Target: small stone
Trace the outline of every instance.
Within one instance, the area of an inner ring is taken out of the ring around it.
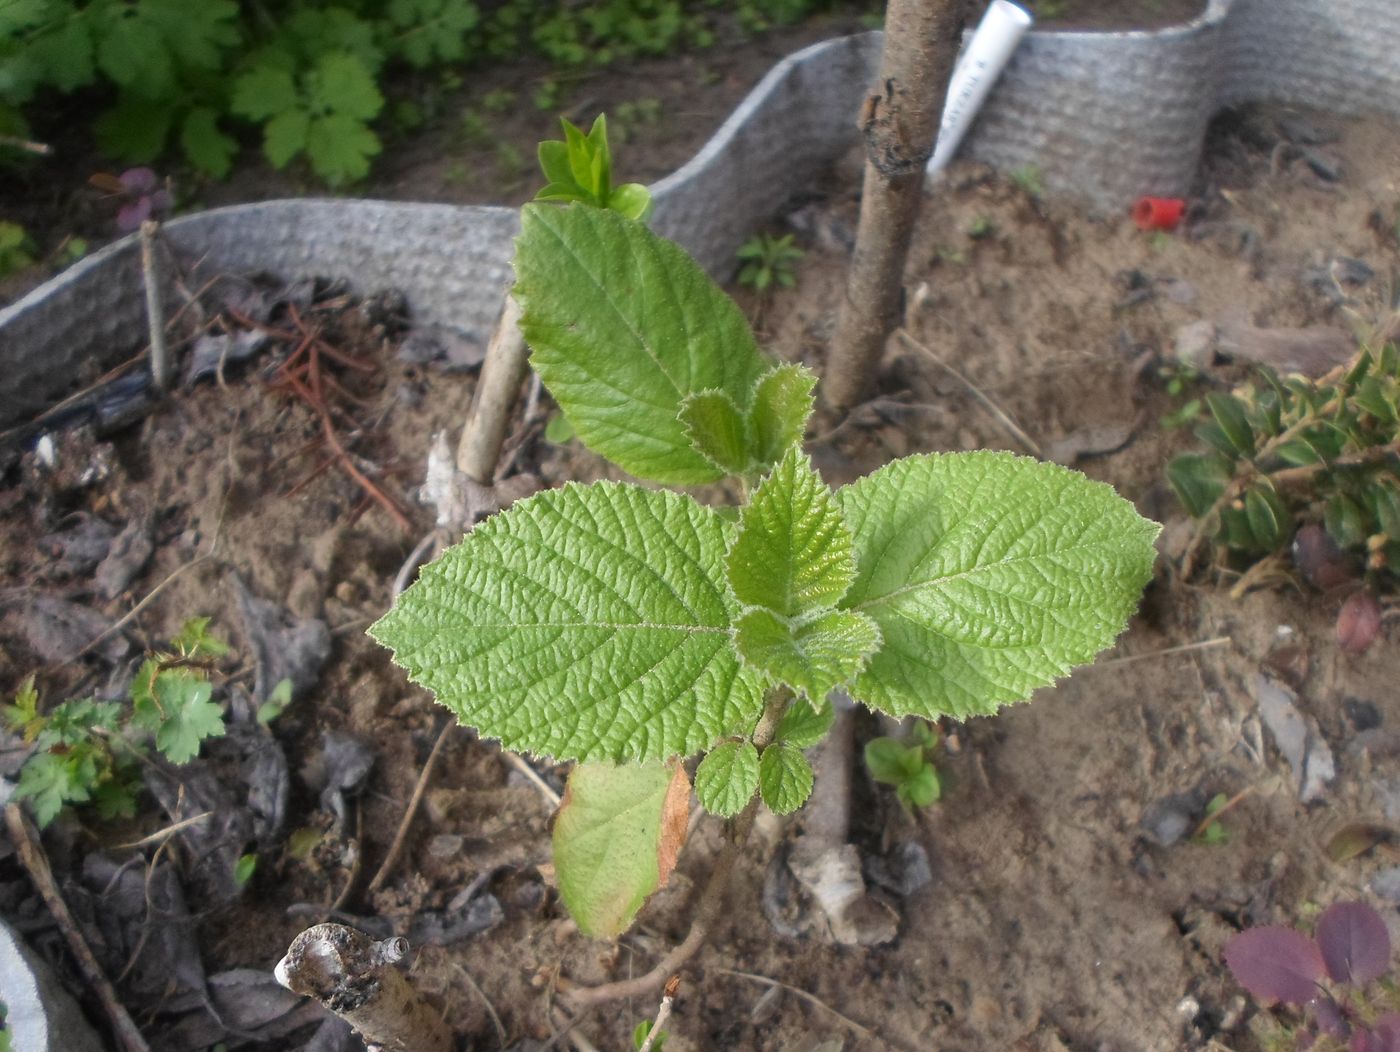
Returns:
[[[1209,365],[1213,356],[1217,337],[1216,325],[1208,320],[1200,320],[1181,326],[1176,330],[1174,342],[1174,356],[1181,363],[1197,369],[1204,369]]]
[[[911,841],[903,844],[899,850],[900,878],[900,891],[906,897],[915,893],[932,882],[932,873],[927,851],[921,844]]]
[[[427,846],[427,854],[436,860],[446,862],[457,858],[461,855],[465,841],[463,836],[456,834],[439,834],[432,837]]]
[[[1325,152],[1314,150],[1306,150],[1303,154],[1304,159],[1312,171],[1321,179],[1327,182],[1340,182],[1343,176],[1342,164],[1339,158]]]
[[[1276,745],[1291,767],[1301,803],[1311,803],[1322,798],[1326,786],[1335,779],[1336,769],[1331,750],[1316,728],[1296,707],[1296,697],[1292,691],[1260,672],[1255,681],[1255,694],[1261,718],[1273,737]]]
[[[1184,839],[1195,826],[1198,813],[1203,805],[1199,793],[1181,793],[1171,795],[1155,801],[1147,807],[1140,822],[1140,826],[1147,837],[1160,847],[1170,847]]]
[[[1369,731],[1381,727],[1382,717],[1376,705],[1369,701],[1353,697],[1349,697],[1343,701],[1343,711],[1357,733]]]
[[[1380,871],[1372,878],[1370,886],[1372,891],[1379,896],[1393,903],[1400,904],[1400,866],[1394,866]]]

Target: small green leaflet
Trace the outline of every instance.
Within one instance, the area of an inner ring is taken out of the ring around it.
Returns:
[[[731,613],[721,565],[732,527],[687,496],[615,483],[571,484],[527,498],[481,524],[429,566],[369,634],[395,651],[395,660],[465,722],[513,750],[579,760],[657,760],[700,752],[739,726],[752,726],[762,706],[758,678],[741,667],[730,640]]]
[[[859,574],[840,605],[874,618],[884,643],[850,689],[853,697],[891,715],[958,716],[993,713],[1000,705],[1021,700],[1110,645],[1124,627],[1152,573],[1158,525],[1144,519],[1110,487],[1058,466],[998,452],[918,455],[888,465],[838,492],[854,544]]]
[[[680,418],[694,449],[726,474],[740,476],[747,474],[752,468],[747,421],[727,392],[712,390],[699,392],[686,397],[681,406]]]
[[[775,741],[788,743],[800,749],[804,749],[814,745],[826,736],[834,720],[834,709],[829,699],[821,698],[819,705],[800,700],[788,707],[779,724],[775,737]]]
[[[851,538],[836,500],[798,447],[792,445],[741,512],[739,533],[726,562],[728,580],[738,601],[750,607],[736,624],[736,646],[746,663],[818,700],[858,673],[879,643],[879,630],[866,614],[834,610],[855,575]]]
[[[832,610],[805,618],[788,619],[762,608],[754,608],[743,614],[736,624],[735,644],[745,663],[765,672],[777,682],[785,683],[803,692],[812,701],[823,699],[830,690],[848,682],[861,671],[867,658],[879,647],[880,633],[874,622],[862,613]],[[795,706],[811,707],[799,698]]]
[[[835,498],[812,468],[809,458],[794,445],[755,491],[749,504],[742,509],[740,531],[725,563],[733,592],[741,604],[763,607],[785,617],[798,617],[829,608],[842,598],[855,574],[851,540]]]
[[[765,364],[742,313],[681,248],[614,212],[580,204],[563,207],[534,202],[524,207],[515,263],[518,281],[514,291],[523,308],[521,328],[531,348],[533,365],[585,444],[636,476],[664,483],[693,484],[717,480],[724,473],[694,449],[678,414],[685,397],[706,390],[725,391],[737,405],[745,404]]]
[[[725,742],[710,751],[701,762],[696,771],[695,790],[700,802],[709,813],[722,817],[731,817],[743,810],[759,786],[759,758],[757,750],[751,742]]]
[[[182,764],[196,757],[205,738],[224,736],[223,708],[211,701],[212,685],[187,668],[163,669],[156,674],[149,690],[140,692],[133,686],[133,718],[137,725],[154,733],[157,748],[173,763]]]
[[[783,363],[764,375],[755,386],[750,412],[749,427],[753,461],[764,467],[776,463],[790,446],[801,444],[808,420],[814,408],[814,392],[817,376],[804,366]]]
[[[800,808],[810,795],[813,785],[813,771],[805,756],[798,749],[787,743],[774,743],[764,749],[760,762],[759,772],[761,797],[766,806],[777,815],[788,814]]]
[[[578,764],[571,773],[553,828],[553,859],[562,899],[581,930],[592,937],[611,938],[625,931],[648,896],[666,883],[685,840],[691,789],[683,766],[677,762],[636,765]]]

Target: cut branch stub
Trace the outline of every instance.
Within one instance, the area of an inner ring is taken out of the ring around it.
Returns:
[[[444,1022],[394,964],[409,952],[407,939],[395,938],[377,941],[356,929],[333,923],[318,924],[297,936],[274,971],[279,983],[296,994],[312,997],[351,1025],[370,1047],[392,1052],[451,1052],[454,1038]]]

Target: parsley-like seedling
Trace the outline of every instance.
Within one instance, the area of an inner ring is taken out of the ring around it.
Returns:
[[[736,816],[737,837],[746,833],[760,800],[777,813],[798,809],[812,790],[813,773],[804,753],[831,725],[827,693],[838,686],[872,709],[898,717],[987,716],[1090,660],[1121,632],[1151,574],[1157,529],[1107,486],[1059,466],[994,452],[926,454],[899,459],[846,487],[830,489],[801,448],[817,378],[802,366],[767,360],[740,310],[681,248],[648,230],[630,194],[618,205],[601,118],[587,137],[566,124],[566,141],[541,146],[547,198],[524,207],[515,263],[522,328],[534,366],[582,442],[641,480],[680,486],[735,479],[748,498],[737,510],[705,506],[686,493],[626,483],[570,484],[535,495],[486,520],[429,566],[370,632],[458,718],[510,749],[577,762],[554,828],[555,867],[563,900],[586,933],[607,937],[624,930],[673,865],[686,829],[690,785],[680,759],[701,754],[694,788],[707,811]]]
[[[8,725],[36,748],[22,767],[15,797],[30,800],[35,819],[41,828],[48,825],[65,805],[91,805],[103,819],[134,815],[139,784],[139,762],[145,754],[144,736],[149,736],[159,753],[178,765],[196,758],[205,740],[225,735],[223,707],[213,701],[208,672],[214,661],[228,653],[228,645],[208,632],[209,618],[196,618],[188,621],[171,641],[169,650],[151,655],[139,668],[129,688],[129,707],[118,702],[85,698],[63,701],[46,714],[41,712],[33,675],[23,683],[12,704],[0,711]]]

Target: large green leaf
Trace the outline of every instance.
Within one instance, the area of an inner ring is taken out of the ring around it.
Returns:
[[[518,278],[515,293],[523,308],[521,328],[532,349],[532,363],[585,444],[635,475],[664,483],[689,484],[717,480],[723,473],[695,449],[678,415],[685,397],[711,388],[727,393],[738,407],[747,405],[753,383],[766,367],[741,312],[684,251],[641,225],[611,211],[577,204],[565,208],[531,203],[524,208],[515,264]]]
[[[686,836],[690,788],[683,766],[676,762],[624,766],[581,764],[573,769],[553,829],[553,859],[562,899],[583,933],[600,938],[612,938],[627,928],[648,896],[665,884]]]
[[[730,637],[731,614],[721,565],[731,525],[686,496],[615,483],[573,484],[533,496],[481,524],[430,566],[369,633],[395,650],[395,660],[466,723],[515,750],[579,760],[656,760],[699,752],[737,728],[751,726],[762,706],[757,676],[741,667]]]
[[[1157,525],[1143,518],[1109,487],[1061,467],[1003,453],[979,452],[914,456],[891,464],[838,492],[855,545],[858,574],[841,605],[871,616],[881,628],[884,643],[851,688],[852,696],[892,715],[957,716],[992,713],[1002,704],[1022,700],[1107,647],[1122,630],[1151,574]]]

